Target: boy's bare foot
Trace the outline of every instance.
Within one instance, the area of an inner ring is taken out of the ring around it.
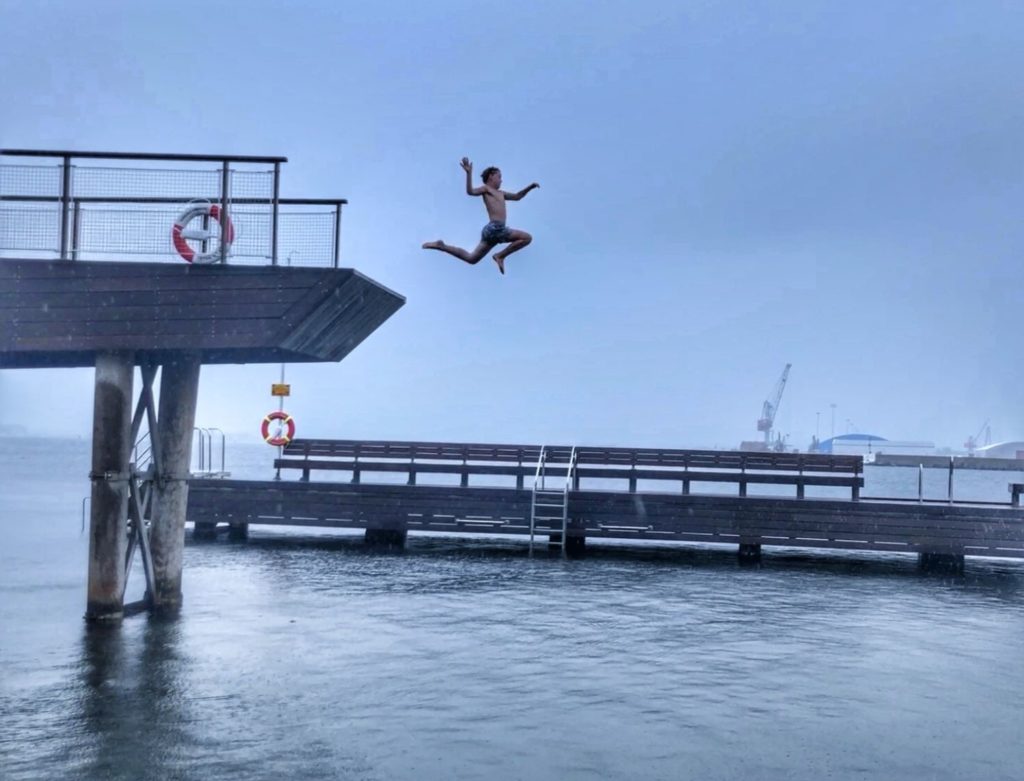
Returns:
[[[430,249],[443,250],[445,247],[445,243],[441,240],[435,240],[437,241],[426,242],[422,244],[422,248],[426,249]]]
[[[496,263],[501,274],[505,275],[504,262],[505,259],[498,254],[493,255],[493,259]]]

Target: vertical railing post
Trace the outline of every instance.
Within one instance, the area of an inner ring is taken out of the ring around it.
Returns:
[[[62,164],[61,210],[60,256],[61,260],[68,260],[68,233],[70,212],[71,166],[71,159],[70,155],[64,155]]]
[[[201,222],[202,231],[204,236],[208,236],[209,234],[210,218],[208,213],[204,213]],[[209,242],[207,238],[201,239],[201,252],[204,256],[209,250]]]
[[[272,265],[276,266],[278,263],[278,240],[279,204],[280,182],[280,162],[274,162],[273,181],[272,210],[271,241],[271,253]]]
[[[80,219],[81,205],[78,199],[74,199],[72,227],[71,260],[78,260],[78,250],[80,242]]]
[[[204,438],[203,429],[197,427],[193,427],[193,432],[198,434],[198,438],[193,437],[193,441],[197,443],[197,471],[200,472],[204,471]]]
[[[223,431],[220,431],[221,437],[221,467],[220,471],[223,475],[226,470],[226,438]]]
[[[949,502],[953,503],[953,490],[954,468],[954,459],[951,455],[949,460],[948,483],[947,497]]]
[[[233,218],[229,205],[230,195],[229,191],[230,181],[230,161],[226,159],[222,161],[221,188],[221,206],[220,253],[221,257],[220,261],[223,265],[227,263],[228,247],[227,237],[228,235],[227,226]]]
[[[333,268],[338,268],[340,260],[340,236],[341,214],[342,205],[340,202],[335,205],[335,223]]]

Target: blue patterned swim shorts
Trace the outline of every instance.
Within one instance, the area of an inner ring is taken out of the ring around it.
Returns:
[[[481,240],[488,243],[493,244],[507,243],[512,241],[510,232],[505,223],[500,221],[491,221],[481,230]]]

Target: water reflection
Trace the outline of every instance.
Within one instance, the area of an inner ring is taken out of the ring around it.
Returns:
[[[82,642],[80,713],[85,749],[82,766],[83,775],[93,778],[172,778],[180,776],[183,766],[182,747],[188,745],[183,684],[180,678],[180,628],[177,623],[155,619],[140,619],[140,624],[117,626],[87,625]]]
[[[663,572],[673,578],[691,574],[715,577],[756,578],[766,583],[777,579],[795,589],[829,578],[850,578],[864,581],[845,584],[853,590],[879,588],[879,581],[892,581],[892,588],[904,588],[907,583],[932,588],[937,586],[1007,600],[1016,606],[1024,589],[1024,568],[1018,560],[968,557],[963,570],[923,566],[915,554],[840,551],[765,547],[761,561],[752,563],[739,561],[735,546],[611,543],[590,541],[582,559],[563,559],[559,550],[537,545],[531,558],[523,541],[474,537],[457,538],[410,535],[404,551],[386,550],[364,544],[360,535],[332,536],[258,530],[244,543],[202,547],[200,566],[220,565],[251,577],[269,577],[277,588],[328,580],[348,589],[360,585],[349,578],[356,573],[376,578],[362,584],[373,589],[393,590],[407,585],[418,591],[417,577],[429,581],[440,572],[462,570],[467,590],[490,585],[490,574],[512,588],[526,576],[551,583],[568,577],[580,584],[617,580],[624,572],[647,577]],[[429,589],[437,582],[420,584]]]

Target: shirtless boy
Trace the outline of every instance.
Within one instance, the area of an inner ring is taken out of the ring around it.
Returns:
[[[504,262],[507,257],[531,243],[533,237],[525,231],[507,228],[506,223],[506,201],[518,201],[532,190],[540,186],[536,182],[517,192],[513,193],[501,190],[502,178],[501,171],[494,167],[488,167],[482,172],[483,187],[472,187],[472,164],[465,156],[461,161],[461,166],[466,173],[466,193],[471,196],[482,196],[490,221],[482,230],[480,243],[471,251],[447,244],[441,240],[423,243],[422,248],[443,251],[471,264],[476,264],[493,248],[500,243],[510,245],[492,256],[500,272],[505,273]]]

